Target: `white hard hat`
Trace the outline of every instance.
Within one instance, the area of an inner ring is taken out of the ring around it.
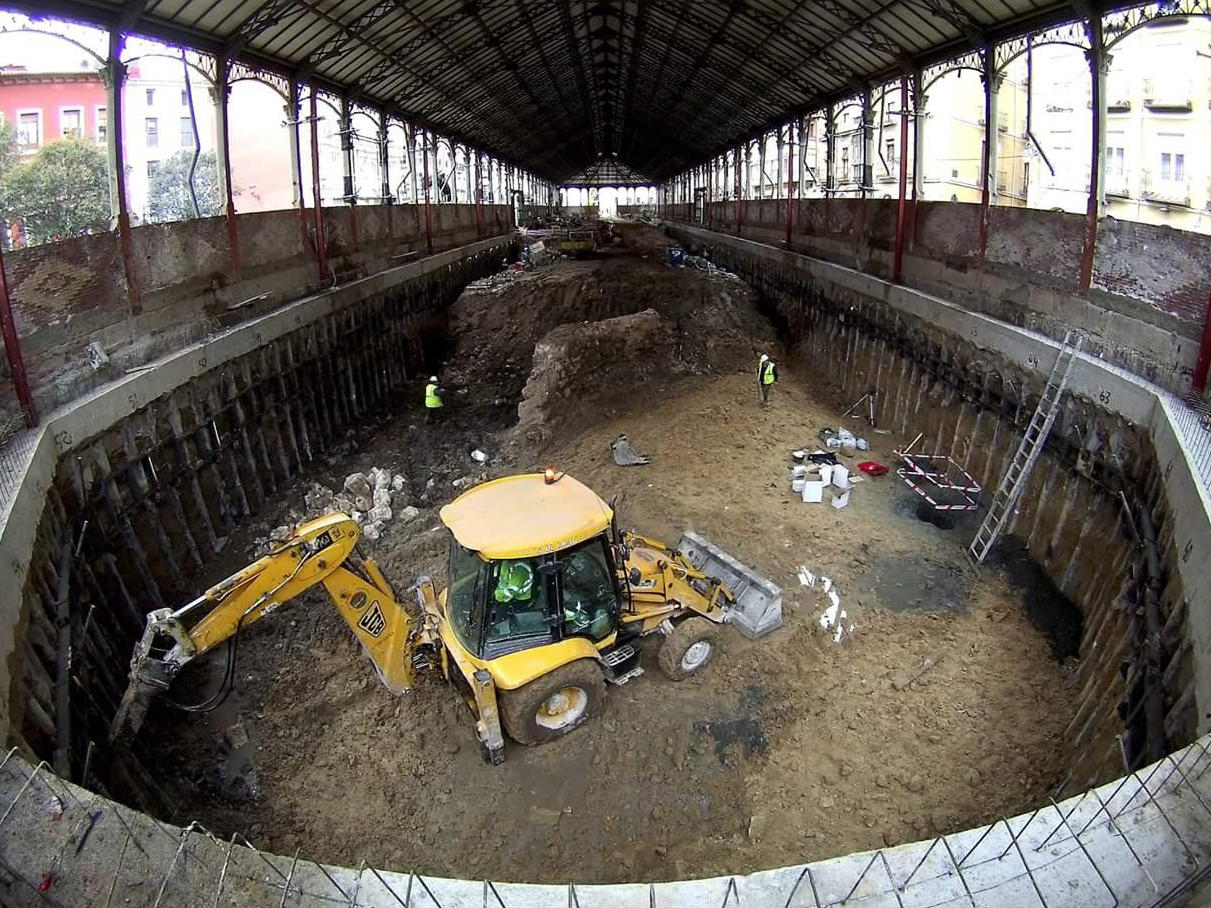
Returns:
[[[765,361],[769,360],[769,358],[768,354],[762,354],[760,358],[761,361]]]
[[[429,382],[437,382],[438,380],[436,376],[430,376]]]

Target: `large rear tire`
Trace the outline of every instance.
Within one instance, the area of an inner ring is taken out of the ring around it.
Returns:
[[[717,649],[718,626],[707,619],[700,617],[691,617],[676,625],[671,634],[665,637],[658,654],[658,662],[663,673],[672,681],[680,681],[700,672],[711,662]]]
[[[568,664],[515,690],[498,692],[502,725],[512,739],[526,746],[541,744],[568,733],[598,712],[605,698],[605,682],[600,667],[593,660],[581,659]]]

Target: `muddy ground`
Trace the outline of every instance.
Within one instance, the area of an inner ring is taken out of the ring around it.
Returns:
[[[728,630],[720,656],[702,676],[675,685],[661,677],[650,640],[643,677],[609,691],[603,715],[558,742],[530,750],[510,743],[502,767],[482,763],[468,711],[451,688],[432,678],[397,700],[382,689],[334,609],[313,592],[246,631],[241,640],[236,691],[220,711],[200,719],[157,707],[144,741],[181,806],[175,821],[199,820],[218,834],[242,830],[259,847],[331,862],[502,880],[601,882],[707,876],[777,866],[951,831],[1032,808],[1063,782],[1059,740],[1074,700],[1072,673],[1026,614],[1064,614],[1066,607],[1041,574],[1013,559],[972,576],[961,557],[971,523],[946,531],[917,519],[915,496],[893,476],[862,482],[845,510],[799,502],[786,481],[790,449],[811,442],[849,406],[789,352],[778,350],[751,294],[733,279],[665,268],[658,234],[631,229],[625,247],[600,260],[557,264],[463,296],[450,320],[462,331],[442,375],[452,402],[439,425],[425,425],[417,400],[356,435],[357,449],[341,462],[321,464],[280,501],[270,520],[232,540],[230,563],[215,566],[215,579],[236,566],[236,555],[300,504],[309,479],[337,486],[346,473],[378,466],[406,475],[418,520],[388,523],[382,539],[367,547],[402,593],[419,572],[442,576],[446,543],[435,508],[458,494],[452,482],[481,473],[467,452],[477,444],[492,453],[489,476],[554,463],[619,503],[620,523],[667,540],[693,528],[761,571],[785,590],[785,627],[753,643]],[[632,316],[652,308],[667,346],[658,360],[594,366],[592,382],[568,374],[566,359],[605,345],[650,358],[651,346],[628,347],[626,320],[547,346],[535,371],[534,347],[557,326]],[[838,643],[819,624],[826,599],[798,579],[803,566],[834,579],[854,631]],[[752,372],[762,348],[781,358],[781,378],[766,409],[756,406]],[[221,655],[191,667],[176,692],[199,700],[222,674]],[[609,442],[622,431],[652,460],[647,467],[619,468],[610,459]],[[873,444],[868,458],[891,464],[899,438],[846,422]],[[548,401],[515,429],[522,398]],[[572,400],[541,384],[557,375],[577,389]],[[712,328],[700,331],[693,312],[705,309]]]

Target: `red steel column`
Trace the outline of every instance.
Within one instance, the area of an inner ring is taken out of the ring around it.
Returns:
[[[984,47],[982,52],[984,89],[984,114],[985,118],[981,170],[981,196],[977,255],[982,265],[986,257],[989,223],[989,210],[991,198],[990,183],[993,176],[990,172],[992,156],[992,144],[997,141],[997,130],[994,121],[994,108],[993,95],[995,91],[996,76],[995,53],[994,46],[990,43]]]
[[[291,131],[288,133],[292,172],[292,180],[299,219],[301,237],[304,249],[308,242],[308,229],[306,209],[305,192],[302,176],[302,159],[300,147],[301,90],[298,80],[291,77],[288,86],[289,99],[286,106],[287,120]]]
[[[477,237],[481,237],[483,232],[483,196],[482,187],[481,164],[482,153],[476,149],[474,160],[474,169],[475,189],[474,193],[475,213],[476,231]]]
[[[422,144],[424,196],[425,231],[427,255],[433,255],[432,228],[430,197],[429,145],[433,135],[427,130],[422,130]]]
[[[835,170],[835,133],[836,111],[833,104],[829,104],[826,109],[825,135],[826,151],[825,171],[824,210],[824,235],[832,234],[833,227],[831,219],[831,201],[836,187]]]
[[[381,190],[381,203],[386,207],[387,223],[387,234],[389,238],[394,238],[393,210],[395,200],[391,191],[389,160],[388,114],[384,108],[379,110],[379,159]]]
[[[1085,225],[1085,237],[1079,276],[1078,290],[1083,294],[1088,293],[1091,286],[1098,230],[1100,188],[1103,166],[1104,131],[1103,108],[1104,100],[1105,60],[1101,16],[1095,13],[1087,22],[1087,31],[1090,41],[1090,49],[1087,53],[1090,69],[1091,87],[1092,137],[1090,176]]]
[[[908,119],[909,115],[908,104],[908,76],[902,76],[900,83],[900,112],[901,116],[899,146],[899,195],[894,250],[893,283],[901,283],[902,267],[907,215],[907,167]]]
[[[741,157],[738,145],[733,151],[734,199],[734,210],[735,232],[738,237],[741,233],[742,221],[741,178],[740,163]]]
[[[795,187],[794,174],[794,120],[787,125],[788,140],[787,145],[787,200],[786,223],[786,246],[788,250],[791,248],[794,216],[794,191]]]
[[[318,144],[318,117],[316,88],[313,84],[310,89],[310,100],[309,104],[312,174],[312,185],[315,245],[319,279],[321,284],[327,284],[329,277],[322,200],[320,173],[320,158]]]
[[[37,425],[38,419],[16,329],[2,253],[0,251],[0,328],[2,328],[5,350],[10,369],[13,388],[21,408],[27,427],[32,428]]]

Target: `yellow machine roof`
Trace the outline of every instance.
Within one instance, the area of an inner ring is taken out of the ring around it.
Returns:
[[[568,548],[599,534],[610,526],[613,514],[611,508],[593,491],[570,476],[563,475],[554,483],[545,483],[542,472],[504,477],[476,486],[440,510],[440,517],[461,545],[489,559],[507,559],[531,557]]]

